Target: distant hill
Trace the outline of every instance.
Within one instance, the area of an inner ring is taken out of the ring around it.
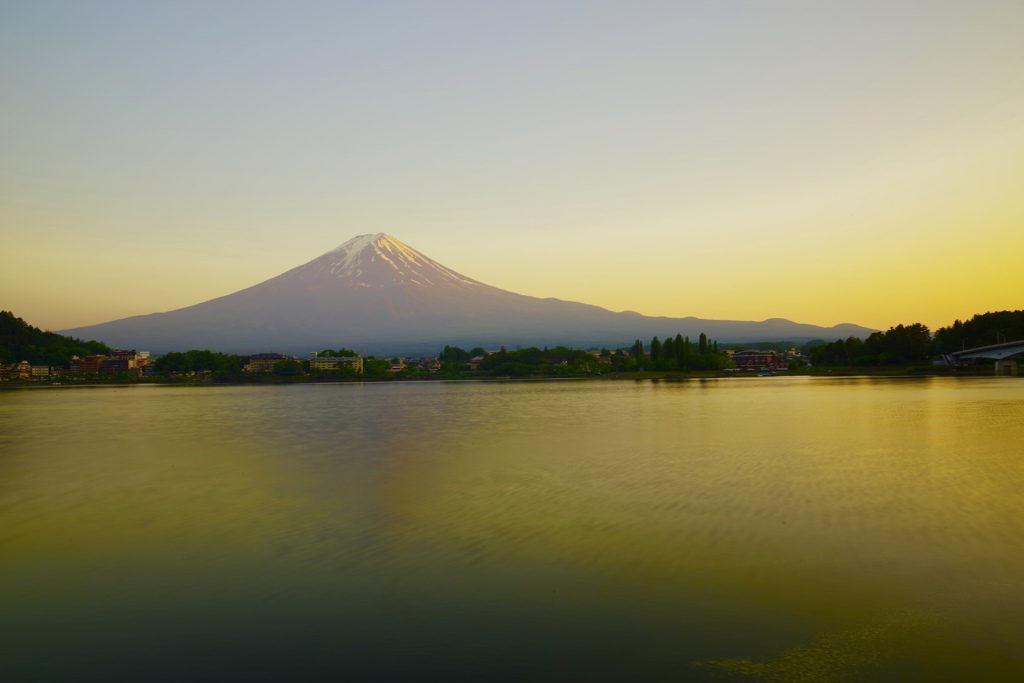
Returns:
[[[73,355],[84,356],[109,353],[111,349],[103,343],[94,341],[83,341],[51,332],[46,332],[32,326],[8,311],[0,311],[0,362],[11,363],[26,360],[35,365],[66,365]]]
[[[338,343],[370,354],[435,354],[445,345],[497,347],[504,345],[626,348],[637,338],[680,334],[696,339],[701,332],[718,341],[791,340],[798,343],[817,338],[833,339],[867,335],[875,330],[847,323],[828,328],[776,318],[758,322],[644,316],[634,312],[614,312],[596,306],[550,298],[540,299],[499,289],[457,273],[384,233],[358,236],[310,262],[264,282],[232,294],[181,309],[66,330],[67,334],[105,339],[110,344],[159,352],[196,348],[238,353],[273,351],[302,354]]]

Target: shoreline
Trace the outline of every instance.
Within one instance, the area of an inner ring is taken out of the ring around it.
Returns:
[[[302,384],[366,384],[428,382],[501,382],[524,381],[643,381],[676,381],[718,379],[769,380],[788,377],[835,378],[900,378],[946,377],[957,378],[982,378],[995,376],[989,368],[927,369],[910,367],[870,368],[841,367],[828,369],[816,368],[780,371],[770,376],[761,376],[754,372],[697,371],[691,372],[667,371],[593,374],[574,377],[547,377],[543,376],[509,377],[440,377],[436,376],[410,377],[363,378],[256,377],[248,378],[202,376],[170,378],[109,379],[16,380],[0,383],[0,390],[76,387],[126,386],[276,386]]]

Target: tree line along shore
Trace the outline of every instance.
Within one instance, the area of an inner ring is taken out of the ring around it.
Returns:
[[[361,368],[343,367],[325,369],[323,363],[282,356],[263,372],[252,372],[249,356],[194,349],[155,356],[130,372],[72,373],[75,358],[104,356],[118,352],[100,341],[84,341],[40,330],[7,311],[0,311],[0,365],[5,383],[32,380],[24,372],[26,366],[53,368],[57,372],[33,378],[42,381],[171,382],[198,381],[221,382],[273,382],[365,380],[581,377],[652,377],[689,374],[705,376],[759,369],[746,361],[750,359],[774,370],[801,374],[937,372],[933,360],[945,353],[1024,339],[1024,311],[988,312],[931,332],[924,324],[899,325],[861,339],[814,340],[798,346],[790,342],[720,343],[701,333],[695,340],[680,334],[646,340],[636,339],[631,346],[614,349],[573,349],[564,346],[487,350],[480,346],[469,350],[447,345],[434,357],[410,358],[363,356],[350,349],[323,349],[317,357],[359,357]],[[983,362],[975,367],[981,375],[989,365]]]

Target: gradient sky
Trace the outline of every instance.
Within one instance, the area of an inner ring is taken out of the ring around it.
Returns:
[[[981,312],[1024,307],[1024,2],[1017,0],[810,2],[161,2],[0,1],[0,228],[5,252],[0,272],[0,306],[38,326],[54,330],[191,305],[250,286],[312,259],[358,234],[386,232],[464,275],[513,291],[659,315],[754,320],[777,317],[824,325],[849,322],[880,328],[921,321],[933,329]]]

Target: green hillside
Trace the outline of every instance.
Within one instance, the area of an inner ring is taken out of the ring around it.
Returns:
[[[112,350],[103,343],[95,341],[84,341],[50,332],[46,332],[32,326],[8,311],[0,311],[0,362],[9,363],[26,360],[35,365],[66,365],[74,354],[80,357],[96,354],[107,354]]]

